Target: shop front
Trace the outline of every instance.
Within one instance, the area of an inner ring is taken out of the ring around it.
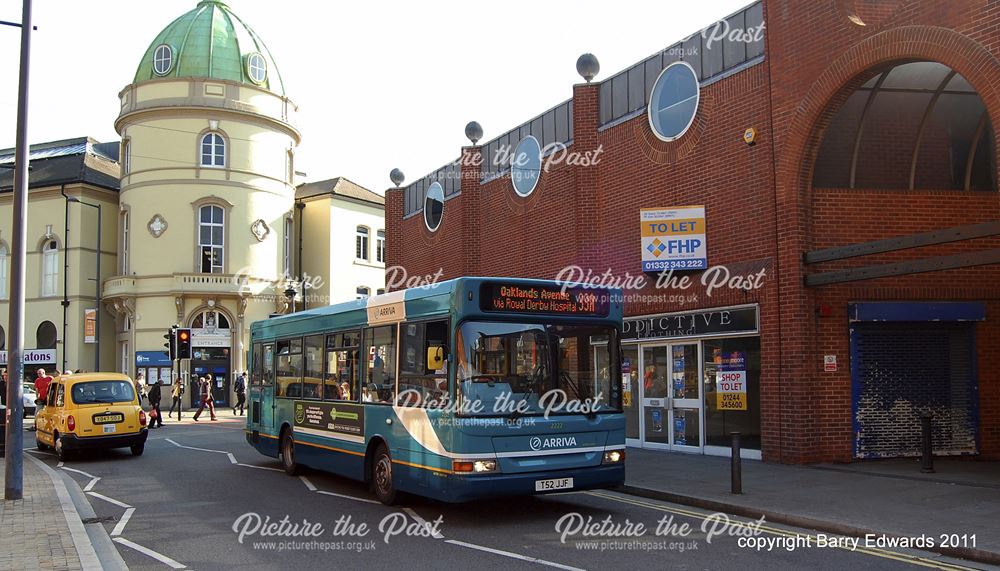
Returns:
[[[623,387],[627,442],[628,446],[715,455],[730,455],[731,432],[741,433],[742,457],[759,459],[761,455],[759,306],[750,305],[627,318],[623,328]]]
[[[135,369],[137,378],[141,374],[149,385],[155,384],[168,385],[172,384],[173,370],[173,363],[165,351],[137,351]]]

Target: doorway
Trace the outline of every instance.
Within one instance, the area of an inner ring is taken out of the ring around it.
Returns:
[[[624,383],[627,444],[632,446],[699,453],[703,451],[702,425],[703,420],[700,342],[633,345],[623,347],[623,379]]]

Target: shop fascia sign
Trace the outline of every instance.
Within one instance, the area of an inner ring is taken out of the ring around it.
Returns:
[[[192,329],[192,346],[203,347],[231,347],[231,333],[226,330],[216,330],[212,332],[208,332],[202,329]]]
[[[50,364],[56,362],[56,349],[25,349],[22,354],[23,365],[29,365]],[[8,362],[8,355],[7,351],[0,351],[0,366],[7,366]]]
[[[758,306],[732,307],[631,318],[626,318],[623,323],[623,341],[636,341],[652,339],[694,337],[706,337],[739,334],[756,334],[758,330]]]

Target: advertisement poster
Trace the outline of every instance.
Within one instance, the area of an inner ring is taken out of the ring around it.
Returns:
[[[747,410],[747,386],[746,353],[741,351],[722,353],[716,374],[716,394],[718,410]]]
[[[84,343],[90,344],[96,342],[96,333],[97,309],[84,309]]]
[[[708,268],[707,257],[705,206],[687,206],[671,209],[640,209],[642,272],[655,272],[674,269],[680,270],[703,269]]]
[[[334,437],[338,435],[349,437],[362,438],[364,430],[364,409],[362,405],[347,403],[335,403],[304,401],[296,401],[294,418],[295,428],[310,429],[325,432]]]
[[[682,415],[678,415],[675,410],[674,427],[674,445],[686,445],[686,418]]]

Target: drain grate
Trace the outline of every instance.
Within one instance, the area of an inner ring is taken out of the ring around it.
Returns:
[[[109,523],[117,522],[117,518],[113,516],[107,516],[105,517],[100,517],[82,518],[82,523],[86,524]]]

